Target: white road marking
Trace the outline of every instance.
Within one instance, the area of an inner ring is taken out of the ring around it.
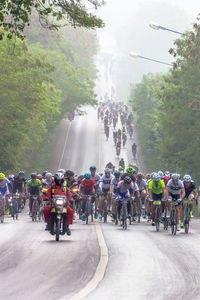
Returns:
[[[95,220],[95,225],[98,241],[100,249],[100,260],[97,267],[96,271],[93,277],[87,284],[84,288],[77,293],[72,296],[71,298],[64,297],[59,300],[67,300],[65,299],[72,300],[79,300],[84,298],[85,297],[94,290],[101,281],[103,279],[106,269],[108,262],[108,249],[106,245],[105,241],[99,221]]]
[[[69,133],[71,126],[71,122],[70,122],[67,132],[65,141],[62,154],[59,162],[58,169],[60,169],[61,165],[64,155],[66,148],[67,141],[68,139]]]

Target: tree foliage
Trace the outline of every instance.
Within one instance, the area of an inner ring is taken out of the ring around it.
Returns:
[[[133,107],[137,112],[138,117],[136,125],[138,126],[140,136],[143,148],[148,157],[152,162],[150,166],[154,165],[154,169],[158,169],[157,162],[159,161],[161,167],[182,173],[190,173],[196,180],[200,175],[199,149],[200,145],[200,87],[199,83],[200,73],[200,25],[195,22],[193,31],[187,32],[175,41],[174,49],[170,49],[170,53],[174,56],[175,60],[174,68],[160,77],[161,84],[157,84],[152,80],[148,80],[148,90],[154,90],[153,96],[150,97],[145,86],[145,76],[141,83],[132,88],[131,99],[133,103]],[[153,152],[148,153],[150,147]],[[149,145],[153,142],[153,148]],[[148,104],[151,98],[150,107]],[[148,121],[145,122],[146,116]]]
[[[23,39],[25,35],[23,35],[25,27],[30,25],[30,21],[31,15],[34,10],[37,12],[40,22],[42,26],[51,29],[56,29],[61,26],[61,21],[74,26],[75,27],[79,26],[92,29],[102,27],[103,23],[101,19],[91,12],[96,10],[104,4],[104,1],[100,0],[51,0],[53,1],[45,0],[17,0],[13,1],[7,0],[0,0],[0,25],[5,31],[0,32],[0,38],[2,39],[4,32],[8,31],[7,37],[10,38],[14,35],[13,34]]]

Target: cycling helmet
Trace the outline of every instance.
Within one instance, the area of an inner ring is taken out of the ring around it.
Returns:
[[[154,173],[152,177],[153,181],[158,182],[160,179],[160,177],[158,173]]]
[[[176,173],[173,173],[171,176],[172,180],[178,180],[180,177],[180,175]]]
[[[91,174],[89,173],[85,173],[84,176],[85,179],[90,179],[91,178]]]
[[[5,178],[5,174],[4,173],[0,173],[0,180],[6,179]]]
[[[91,172],[94,172],[98,169],[94,166],[91,166],[90,169]]]
[[[14,179],[14,175],[12,174],[11,173],[8,177],[9,180],[13,180]]]
[[[130,174],[132,174],[134,172],[134,168],[133,168],[129,166],[130,167],[126,168],[126,172]]]
[[[124,179],[124,183],[126,184],[130,184],[132,181],[132,179],[128,176],[127,175]]]
[[[31,176],[32,179],[36,179],[37,177],[37,173],[32,173]]]
[[[165,171],[164,174],[165,175],[170,176],[170,172],[169,171]]]
[[[144,176],[143,173],[138,173],[137,176],[137,178],[141,179],[145,177]]]
[[[25,172],[23,171],[21,171],[17,174],[20,176],[25,176]]]
[[[165,184],[167,184],[170,179],[170,176],[166,175],[165,175],[163,179],[164,179]]]
[[[121,174],[119,171],[115,171],[114,174],[115,178],[120,178]]]
[[[40,174],[38,174],[37,177],[37,179],[41,180],[42,179],[42,175]]]
[[[151,174],[149,173],[146,174],[146,178],[147,180],[151,179]]]
[[[74,176],[74,172],[70,170],[67,170],[65,173],[66,177],[67,175],[70,176]]]
[[[47,172],[45,176],[46,179],[52,178],[53,175],[51,174],[53,173]]]
[[[133,167],[137,167],[137,164],[135,163],[134,162]]]
[[[62,185],[64,182],[64,174],[62,173],[57,172],[54,176],[54,180],[56,185]]]
[[[65,174],[65,170],[64,169],[60,169],[56,172],[59,173]]]
[[[44,178],[47,172],[48,174],[48,171],[47,171],[43,171],[42,176]]]
[[[184,175],[183,180],[185,182],[191,182],[192,180],[191,176],[189,175]]]
[[[121,166],[119,166],[118,169],[122,171],[123,171],[123,167]]]
[[[158,171],[158,173],[161,179],[164,177],[164,173],[162,171]]]
[[[105,171],[105,173],[111,173],[111,170],[108,168],[106,168]]]

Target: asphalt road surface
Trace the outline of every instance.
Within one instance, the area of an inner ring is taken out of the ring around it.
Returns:
[[[109,222],[100,226],[102,230],[109,253],[107,266],[104,277],[97,286],[85,299],[95,300],[150,299],[200,299],[200,241],[199,220],[192,220],[189,234],[185,235],[183,231],[174,236],[162,230],[157,233],[153,227],[143,219],[141,224],[135,224],[128,226],[127,232]],[[54,238],[49,233],[44,231],[44,223],[32,223],[25,210],[18,221],[13,221],[7,217],[4,224],[0,224],[0,299],[6,299],[27,300],[31,299],[46,300],[69,299],[83,289],[95,274],[100,257],[100,249],[94,224],[87,225],[76,219],[73,225],[71,237],[61,237],[61,241],[55,242]],[[111,161],[117,165],[119,161],[116,157],[112,138],[106,141],[103,131],[103,124],[97,121],[96,112],[92,108],[87,108],[88,115],[78,117],[71,123],[65,120],[61,124],[54,145],[54,150],[51,168],[55,172],[58,168],[73,169],[77,175],[88,171],[89,166],[94,164],[98,166],[99,170],[103,171],[106,163]],[[120,155],[127,161],[132,161],[130,152],[131,140]],[[144,164],[139,155],[138,162],[145,171]]]

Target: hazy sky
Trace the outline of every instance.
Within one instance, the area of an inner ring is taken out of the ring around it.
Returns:
[[[200,0],[122,0],[107,0],[107,3],[99,12],[105,23],[105,28],[98,31],[99,40],[103,52],[109,52],[113,54],[114,66],[112,69],[114,73],[114,80],[120,95],[127,96],[129,93],[129,86],[130,82],[137,82],[141,80],[143,74],[150,72],[164,72],[168,69],[166,66],[140,59],[134,59],[128,56],[130,51],[134,51],[141,55],[163,61],[170,62],[173,60],[168,51],[173,45],[173,41],[179,36],[163,30],[155,31],[149,27],[149,23],[153,21],[172,29],[182,32],[191,29],[192,25],[200,11]]]

